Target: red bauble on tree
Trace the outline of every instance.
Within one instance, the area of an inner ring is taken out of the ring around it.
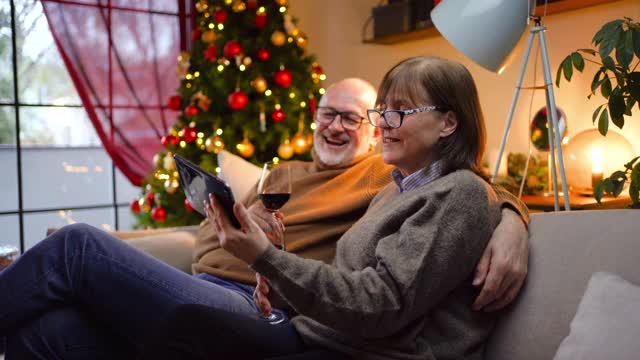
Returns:
[[[198,27],[191,32],[191,37],[192,41],[195,41],[199,39],[201,35],[201,31]]]
[[[212,46],[208,46],[204,52],[204,55],[205,59],[211,62],[214,62],[217,58],[218,53],[217,48],[218,47]]]
[[[155,196],[155,195],[153,191],[151,191],[146,194],[146,199],[149,204],[152,204],[154,200]]]
[[[279,69],[274,75],[274,83],[284,88],[288,88],[291,84],[293,79],[292,80],[292,76],[291,72],[285,69]]]
[[[262,61],[267,61],[270,57],[270,53],[267,49],[263,48],[258,50],[257,55],[258,59]]]
[[[283,121],[286,117],[286,115],[283,110],[279,109],[275,109],[271,114],[271,118],[274,122],[278,123]]]
[[[194,210],[190,203],[188,199],[185,198],[184,204],[186,209],[191,212],[195,211]]]
[[[198,108],[197,107],[193,105],[190,105],[185,108],[185,115],[188,116],[193,116],[198,114],[199,112]]]
[[[316,110],[316,101],[315,97],[312,96],[314,95],[310,95],[309,100],[309,107],[311,114],[314,114]]]
[[[258,4],[257,0],[247,0],[246,3],[246,4],[249,9],[253,9],[257,8]]]
[[[227,18],[227,14],[224,10],[220,9],[219,9],[215,11],[213,15],[214,19],[217,23],[223,23],[225,22]]]
[[[224,57],[228,59],[232,59],[236,56],[241,54],[242,50],[242,49],[240,45],[237,41],[230,41],[225,44],[223,51],[224,55]]]
[[[167,106],[170,110],[179,111],[181,108],[182,104],[181,97],[177,95],[174,95],[169,98],[167,102]]]
[[[229,95],[227,100],[230,107],[234,110],[240,110],[242,109],[246,106],[248,102],[248,98],[246,94],[241,91],[236,89],[236,91]]]
[[[159,206],[152,209],[151,214],[152,219],[157,222],[164,222],[166,218],[166,213],[165,209]]]
[[[261,14],[257,14],[254,20],[255,27],[258,29],[264,29],[266,26],[268,22],[268,19],[266,14],[262,13]]]
[[[141,210],[140,206],[139,201],[138,199],[133,199],[130,204],[130,208],[133,213],[139,213]]]
[[[195,128],[191,127],[187,127],[183,129],[183,133],[182,138],[186,143],[191,143],[196,140],[197,136],[197,132]]]
[[[179,139],[176,136],[172,135],[166,135],[161,138],[161,141],[162,145],[166,146],[171,145],[175,145],[179,143]]]

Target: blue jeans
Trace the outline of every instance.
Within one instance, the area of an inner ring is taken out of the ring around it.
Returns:
[[[19,359],[88,359],[127,358],[134,355],[136,348],[164,317],[179,304],[200,304],[228,311],[255,315],[258,311],[252,299],[253,286],[227,281],[208,275],[191,276],[149,256],[100,230],[84,224],[73,224],[60,229],[25,253],[0,274],[0,337],[7,336],[6,360]]]

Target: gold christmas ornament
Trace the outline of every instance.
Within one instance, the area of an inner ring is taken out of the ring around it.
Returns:
[[[260,93],[262,93],[266,90],[268,85],[266,79],[261,76],[257,76],[251,83],[252,87],[257,91]]]
[[[286,35],[282,32],[278,30],[274,31],[271,37],[271,40],[272,44],[279,47],[284,45],[286,41]]]
[[[250,56],[249,58],[248,56],[243,58],[242,63],[246,66],[250,66],[252,64],[252,60]]]
[[[286,6],[287,4],[287,0],[275,0],[276,3],[281,6]]]
[[[291,140],[293,144],[293,149],[296,154],[301,154],[305,153],[308,149],[309,148],[309,144],[307,142],[307,137],[302,133],[298,132]]]
[[[203,42],[208,44],[214,42],[216,38],[216,35],[214,31],[213,30],[209,30],[204,32],[203,32],[201,36],[201,39]]]
[[[197,11],[201,13],[205,12],[208,8],[208,4],[206,0],[201,0],[197,2],[195,6]]]
[[[152,161],[153,161],[154,166],[158,166],[160,163],[160,159],[161,161],[162,157],[160,153],[156,153],[153,157]]]
[[[149,213],[151,210],[151,204],[147,201],[146,196],[144,196],[138,200],[139,205],[141,210],[145,212],[145,213]]]
[[[178,57],[178,62],[181,66],[182,65],[188,64],[188,63],[190,59],[190,53],[188,52],[181,52],[181,53]]]
[[[237,13],[246,10],[246,4],[241,0],[234,0],[232,6],[232,11]]]
[[[245,131],[244,138],[242,142],[236,145],[236,148],[241,156],[245,158],[249,158],[249,157],[253,156],[255,150],[254,146],[248,139],[248,135],[247,131]]]
[[[223,138],[217,135],[215,135],[210,137],[205,141],[206,150],[210,153],[212,153],[217,154],[220,150],[224,149],[224,143]]]
[[[278,148],[277,152],[279,157],[286,160],[292,157],[294,153],[294,149],[291,144],[289,139],[286,139]]]
[[[172,195],[179,189],[179,181],[174,178],[170,178],[172,179],[167,179],[164,184],[165,191],[169,194]]]
[[[168,171],[172,171],[175,170],[175,165],[173,157],[173,154],[170,152],[168,152],[164,158],[163,161],[163,165],[164,169]]]

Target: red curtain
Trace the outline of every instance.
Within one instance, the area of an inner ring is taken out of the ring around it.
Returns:
[[[165,103],[167,98],[175,93],[180,80],[176,73],[177,57],[187,46],[186,26],[190,7],[183,0],[41,0],[54,40],[82,101],[84,107],[104,147],[114,163],[133,184],[141,185],[143,179],[154,167],[152,161],[153,155],[161,149],[160,139],[175,120],[177,113],[166,108]]]

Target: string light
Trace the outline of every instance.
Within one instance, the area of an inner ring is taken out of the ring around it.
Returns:
[[[217,69],[220,73],[221,72],[224,70],[224,67],[221,63],[220,65],[218,65]]]
[[[189,83],[187,83],[186,86],[186,88],[190,88],[193,86]]]
[[[215,171],[218,175],[221,171],[221,168],[220,167],[216,167],[215,170]]]
[[[188,80],[190,80],[194,77],[190,74],[186,74],[185,78]]]
[[[272,161],[274,164],[278,164],[280,160],[278,157],[273,157]]]
[[[220,136],[221,134],[222,136],[223,130],[219,128],[216,130],[216,134]]]
[[[286,12],[287,8],[284,6],[283,6],[279,8],[280,13],[282,13]]]
[[[246,66],[243,64],[242,63],[239,67],[240,72],[241,71],[245,71],[246,70]]]
[[[197,70],[194,74],[194,78],[195,76],[196,78],[200,76],[199,70],[198,72]]]
[[[293,38],[292,37],[288,37],[287,41],[290,43],[294,42],[293,41]]]
[[[265,96],[267,96],[267,97],[271,95],[272,93],[273,92],[269,89],[268,88],[265,92]]]
[[[320,80],[324,80],[322,81],[326,80],[326,75],[324,74],[322,74],[319,76]]]
[[[197,135],[198,138],[202,138],[204,137],[204,133],[202,132],[198,132]]]
[[[196,141],[197,146],[198,145],[202,145],[204,141],[202,138],[198,138]]]
[[[221,23],[220,22],[217,26],[218,30],[222,30],[224,29],[224,25]]]
[[[325,94],[325,90],[324,88],[320,88],[318,92],[319,92],[319,94],[323,95]]]
[[[209,29],[213,29],[215,28],[215,24],[213,23],[209,23],[208,26]]]
[[[183,139],[179,144],[181,148],[182,148],[186,147],[186,143]]]
[[[265,13],[265,8],[266,7],[262,6],[257,10],[257,14],[260,14]]]
[[[305,101],[301,101],[300,103],[300,107],[303,108],[305,108],[307,104],[306,103]]]
[[[316,123],[314,122],[313,121],[310,125],[310,128],[313,130],[315,130],[317,127]]]
[[[292,91],[289,95],[289,96],[291,99],[295,98],[296,94],[293,92]]]

